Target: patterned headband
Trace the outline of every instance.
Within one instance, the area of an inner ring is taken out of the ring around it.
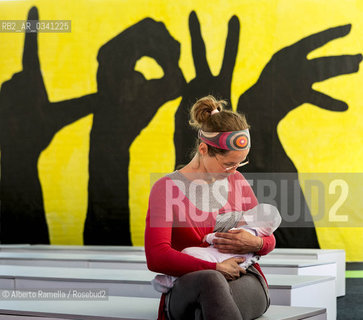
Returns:
[[[207,144],[214,147],[227,150],[242,150],[250,148],[251,144],[249,130],[245,128],[245,130],[225,132],[206,132],[199,129],[198,135],[201,140]]]

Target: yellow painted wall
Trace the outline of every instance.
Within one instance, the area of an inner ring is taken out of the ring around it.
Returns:
[[[43,0],[39,1],[0,1],[0,19],[26,20],[28,11],[34,4],[38,7],[40,19],[72,19],[72,32],[60,34],[54,33],[40,33],[39,38],[39,54],[44,80],[50,101],[55,102],[96,92],[97,52],[102,45],[128,27],[146,17],[150,17],[165,24],[172,36],[181,43],[181,53],[180,66],[188,82],[195,76],[192,59],[188,23],[189,14],[193,9],[197,12],[207,50],[207,57],[213,73],[217,75],[222,62],[228,22],[232,15],[237,15],[241,24],[239,48],[232,84],[232,104],[236,106],[239,96],[257,80],[262,69],[276,51],[310,34],[335,26],[351,23],[353,27],[349,35],[334,41],[311,53],[308,58],[330,55],[353,54],[363,52],[363,0],[265,0],[195,1],[129,0],[117,1],[105,0],[73,1],[67,0],[60,2]],[[278,133],[285,149],[300,173],[309,172],[363,172],[363,104],[363,72],[341,76],[314,85],[314,88],[349,103],[349,110],[344,113],[334,113],[306,104],[290,112],[279,124]],[[87,204],[89,134],[92,124],[92,116],[88,116],[66,127],[57,134],[50,145],[42,154],[38,164],[52,244],[82,244],[82,236]],[[132,241],[136,245],[143,245],[143,235],[150,182],[150,172],[172,172],[174,165],[174,149],[173,144],[174,114],[180,102],[180,98],[163,105],[149,125],[132,144],[129,178]],[[321,248],[346,248],[348,260],[363,260],[363,227],[335,228],[322,226],[317,229]],[[0,33],[0,83],[6,81],[16,72],[20,71],[24,34]],[[361,196],[351,196],[341,210],[346,208],[351,215],[363,216]],[[146,63],[137,67],[150,77],[159,75],[158,66]],[[354,195],[362,191],[359,181],[350,190]]]

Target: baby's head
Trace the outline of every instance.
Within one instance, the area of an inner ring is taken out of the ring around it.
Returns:
[[[252,209],[245,212],[242,216],[243,218],[240,220],[241,226],[246,225],[250,226],[250,227],[262,229],[262,232],[267,235],[271,234],[277,229],[281,222],[281,217],[277,208],[269,204],[259,204]]]

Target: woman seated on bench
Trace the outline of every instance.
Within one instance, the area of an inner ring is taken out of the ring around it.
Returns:
[[[228,319],[241,319],[245,320],[257,318],[267,310],[270,302],[266,280],[258,264],[254,263],[245,270],[238,265],[246,259],[235,256],[221,262],[211,262],[199,259],[181,252],[186,247],[210,246],[202,239],[208,234],[212,232],[215,225],[217,215],[229,212],[249,211],[259,203],[246,179],[236,169],[247,163],[247,156],[250,149],[249,127],[244,116],[232,111],[222,109],[226,103],[209,96],[198,100],[191,109],[191,125],[198,129],[198,143],[194,157],[186,166],[160,179],[153,185],[150,195],[145,234],[145,250],[148,268],[152,271],[178,277],[170,291],[162,296],[159,311],[159,319]],[[273,235],[265,236],[256,236],[242,229],[225,232],[218,232],[213,246],[223,253],[239,254],[254,253],[259,256],[267,254],[275,248],[275,239]]]

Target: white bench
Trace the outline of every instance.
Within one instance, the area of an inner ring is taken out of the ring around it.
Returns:
[[[18,252],[41,253],[72,253],[83,254],[138,255],[144,256],[145,252],[143,246],[87,246],[65,245],[38,245],[21,244],[17,245],[0,245],[0,252]],[[336,276],[337,280],[336,291],[337,296],[345,296],[345,251],[337,249],[314,249],[282,248],[277,248],[264,257],[263,255],[263,259],[280,259],[289,260],[294,259],[303,260],[301,259],[324,261],[335,261],[337,270]],[[75,267],[90,267],[88,263],[82,262],[77,263],[73,261],[69,262]],[[146,268],[137,264],[132,265],[128,264],[122,267],[130,268],[145,269]],[[104,268],[103,263],[99,264],[99,261],[92,261],[91,267],[97,267]],[[120,268],[119,264],[117,263],[113,266],[110,262],[108,266],[110,268]],[[18,262],[13,261],[14,264],[24,265],[26,263],[18,260]],[[49,259],[47,264],[38,264],[51,266],[52,263]],[[54,266],[58,266],[58,261]],[[8,264],[8,262],[4,262],[4,264]]]
[[[64,267],[85,268],[113,268],[117,269],[121,268],[126,269],[134,269],[147,270],[145,255],[137,255],[129,254],[125,255],[121,254],[115,255],[89,254],[81,254],[51,253],[29,252],[0,252],[0,265],[9,265],[32,266]]]
[[[309,260],[287,259],[269,259],[261,258],[258,262],[263,269],[264,269],[266,273],[279,274],[307,275],[329,275],[335,277],[337,272],[336,265],[335,261],[325,261]]]
[[[92,268],[119,269],[142,270],[148,270],[146,263],[146,257],[142,255],[121,254],[117,255],[81,254],[76,255],[60,253],[6,252],[0,252],[0,265],[40,266],[59,267]],[[271,259],[266,259],[264,256],[259,262],[264,273],[269,274],[315,275],[329,275],[337,278],[337,271],[335,262],[301,259],[303,260]]]
[[[336,320],[337,308],[337,303],[335,293],[335,278],[327,276],[310,276],[276,275],[265,275],[269,285],[271,304],[278,305],[296,306],[323,307],[327,309],[327,319],[332,320]]]
[[[299,275],[318,275],[331,276],[335,278],[337,277],[337,267],[335,262],[331,261],[306,260],[290,259],[269,259],[261,258],[259,262],[261,268],[264,273],[269,274]]]
[[[136,255],[145,255],[144,247],[140,246],[98,246],[94,245],[90,246],[68,245],[0,245],[0,252],[21,252],[44,253],[77,253],[94,254],[120,254],[124,253]]]
[[[31,247],[31,245],[29,244],[1,244],[0,247],[0,251],[5,250],[10,250],[25,249],[27,247]]]
[[[60,253],[56,253],[10,252],[0,253],[0,265],[18,265],[39,266],[74,267],[93,268],[124,269],[147,270],[146,259],[145,255],[122,254],[116,255],[86,254],[78,254],[76,255]],[[259,262],[265,273],[295,274],[314,275],[327,275],[336,276],[336,266],[334,262],[311,260],[306,260],[266,259],[261,259]]]
[[[271,252],[267,255],[262,258],[267,259],[296,259],[303,260],[301,259],[324,261],[335,261],[337,266],[337,284],[336,288],[338,297],[345,295],[346,287],[345,283],[346,257],[345,251],[340,249],[315,249],[285,248],[276,248]]]
[[[4,301],[1,303],[0,310],[1,319],[6,320],[31,320],[35,319],[50,320],[70,319],[75,320],[117,320],[155,320],[157,317],[157,312],[159,303],[159,299],[141,298],[119,297],[110,296],[108,300],[104,301]],[[293,307],[279,306],[270,306],[267,312],[257,320],[297,320],[301,319],[318,320],[322,320],[326,319],[325,309],[319,308]]]
[[[156,274],[147,270],[126,270],[104,269],[63,268],[49,267],[35,267],[13,266],[0,266],[0,287],[4,289],[49,289],[56,288],[69,289],[74,288],[107,290],[109,295],[118,296],[143,297],[160,298],[160,293],[154,290],[151,285],[151,281]]]
[[[62,268],[4,266],[0,266],[0,287],[8,289],[38,289],[36,288],[49,289],[59,288],[66,289],[78,288],[87,289],[106,289],[109,295],[118,296],[157,298],[161,295],[153,289],[150,282],[156,274],[152,272],[140,270],[133,270]],[[335,319],[336,311],[335,282],[333,277],[311,276],[277,275],[266,275],[268,280],[272,304],[291,306],[323,307],[327,309],[328,319]]]

